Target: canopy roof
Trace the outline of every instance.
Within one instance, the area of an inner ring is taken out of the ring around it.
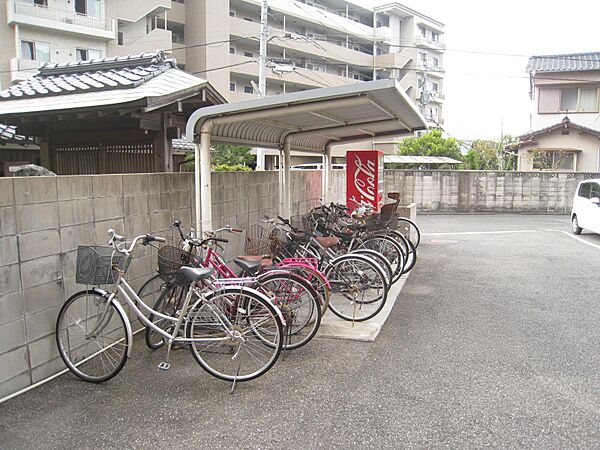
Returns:
[[[307,91],[203,108],[193,113],[188,121],[186,132],[188,139],[198,142],[198,136],[204,123],[211,126],[211,141],[232,144],[241,144],[269,148],[281,148],[285,140],[289,141],[292,150],[315,152],[321,153],[327,145],[369,139],[374,137],[398,135],[428,128],[426,122],[410,99],[395,80],[379,80],[368,82]]]

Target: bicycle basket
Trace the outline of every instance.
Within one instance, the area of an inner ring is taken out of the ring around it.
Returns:
[[[398,223],[398,214],[393,214],[385,216],[376,214],[367,217],[366,220],[367,231],[376,231],[381,230],[387,228],[396,228]]]
[[[201,267],[201,257],[198,256],[174,246],[162,246],[158,252],[158,265],[159,277],[165,281],[171,281],[177,280],[180,268],[184,266],[197,267]]]
[[[260,256],[271,255],[271,249],[270,232],[266,227],[259,224],[254,224],[248,228],[246,232],[245,249],[245,254],[249,256]]]
[[[76,269],[76,284],[94,285],[113,284],[117,277],[114,267],[125,272],[130,259],[115,251],[112,247],[102,246],[78,246],[77,252]]]

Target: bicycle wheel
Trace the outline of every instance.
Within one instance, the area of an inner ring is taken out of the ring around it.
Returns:
[[[419,246],[421,238],[420,230],[416,223],[409,219],[404,217],[398,217],[398,230],[408,239],[412,242],[415,249]]]
[[[374,250],[382,254],[389,262],[393,271],[390,284],[392,284],[398,281],[402,274],[404,269],[405,263],[404,255],[401,248],[395,240],[390,237],[382,235],[369,235],[362,242],[361,247],[362,247]]]
[[[187,292],[187,287],[178,286],[169,286],[164,288],[153,306],[154,310],[168,316],[175,316],[179,313]],[[164,337],[150,327],[146,327],[145,332],[145,340],[146,344],[149,348],[154,350],[163,346],[164,342]],[[152,312],[148,317],[149,320],[160,328],[171,333],[175,322],[156,317]]]
[[[187,316],[185,327],[186,338],[191,340],[190,349],[195,359],[202,368],[215,377],[227,381],[249,381],[266,373],[276,362],[283,346],[283,327],[282,322],[274,306],[263,295],[252,289],[241,287],[228,287],[211,292],[196,302]],[[266,345],[263,339],[265,335],[269,335],[271,345]]]
[[[309,283],[297,275],[289,272],[285,273],[277,272],[268,273],[260,278],[256,289],[271,298],[274,305],[280,309],[285,320],[284,333],[284,349],[290,350],[300,348],[314,338],[320,325],[321,319],[321,306],[319,300],[319,295]],[[266,345],[273,345],[268,334],[264,341]]]
[[[155,274],[147,280],[144,283],[140,288],[137,293],[138,297],[147,305],[150,306],[154,305],[164,289],[167,287],[167,282],[161,279],[159,275]]]
[[[386,302],[388,290],[383,269],[371,259],[362,255],[348,254],[337,258],[330,262],[324,272],[332,287],[330,306],[331,311],[342,319],[352,321],[366,321],[379,313]]]
[[[392,278],[394,274],[392,267],[386,257],[377,251],[371,249],[365,248],[358,248],[350,253],[356,253],[364,255],[372,259],[384,270],[388,287],[389,288],[392,282]]]
[[[85,381],[99,383],[108,380],[116,375],[123,367],[127,359],[127,351],[130,344],[125,322],[127,319],[112,301],[109,305],[106,298],[94,290],[79,292],[70,297],[63,305],[58,315],[56,327],[56,340],[59,353],[66,365],[76,376]]]
[[[402,233],[396,230],[391,229],[387,229],[381,233],[375,233],[378,234],[382,234],[389,237],[393,239],[399,244],[401,249],[402,249],[405,260],[404,267],[402,271],[402,275],[408,272],[413,268],[416,263],[417,259],[417,252],[412,242],[405,237]]]
[[[288,265],[278,266],[280,269],[291,271],[299,275],[309,282],[319,295],[320,299],[319,299],[321,307],[321,317],[327,311],[330,299],[331,289],[328,284],[327,280],[321,272],[316,269],[307,267],[304,265],[294,265],[293,263]]]

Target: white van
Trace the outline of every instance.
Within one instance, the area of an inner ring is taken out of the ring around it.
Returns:
[[[573,201],[573,205],[571,214],[572,230],[574,234],[579,234],[585,229],[595,233],[600,233],[600,179],[591,179],[580,182],[577,188]]]

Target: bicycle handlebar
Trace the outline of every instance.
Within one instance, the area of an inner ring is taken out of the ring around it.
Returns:
[[[117,234],[113,229],[108,229],[109,240],[109,244],[118,252],[127,255],[131,253],[139,241],[142,240],[142,244],[146,245],[151,242],[165,242],[166,239],[148,234],[138,236],[134,238],[131,244],[128,248],[124,245],[122,245],[126,243],[126,238],[122,236]]]

